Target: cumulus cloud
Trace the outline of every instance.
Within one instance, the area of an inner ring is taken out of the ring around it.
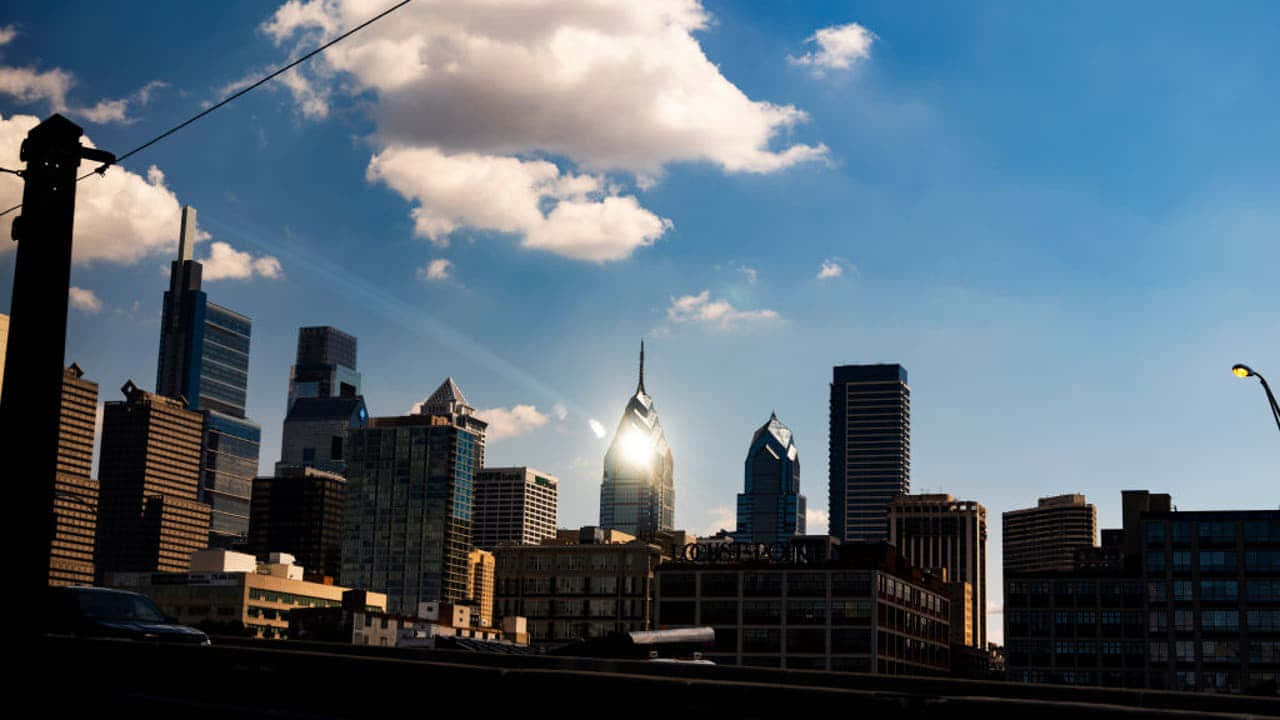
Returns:
[[[16,36],[17,32],[16,27],[13,25],[2,27],[0,27],[0,46],[8,45]]]
[[[486,442],[492,442],[526,434],[546,424],[550,420],[547,415],[538,411],[534,405],[517,405],[511,408],[494,408],[476,411],[475,415],[489,424],[486,433]]]
[[[383,182],[416,205],[412,211],[416,232],[438,246],[448,246],[450,234],[464,225],[521,235],[524,247],[546,250],[568,257],[596,262],[626,258],[635,249],[653,243],[672,223],[641,207],[633,196],[605,195],[605,184],[600,177],[562,173],[552,162],[470,153],[446,155],[437,148],[394,146],[371,158],[366,178]],[[548,214],[542,209],[548,201],[556,203]]]
[[[562,421],[566,419],[568,415],[568,408],[562,403],[556,403],[552,409],[552,415],[558,420]]]
[[[0,67],[0,94],[9,95],[20,104],[30,104],[40,102],[47,102],[52,112],[65,112],[67,105],[66,95],[75,81],[71,73],[59,69],[55,69],[41,72],[31,68]]]
[[[202,277],[206,281],[215,281],[225,279],[243,280],[258,277],[269,279],[280,279],[283,275],[281,264],[274,256],[266,255],[255,257],[248,252],[236,250],[226,242],[216,241],[210,244],[210,255],[201,261],[203,265]]]
[[[828,259],[822,262],[817,277],[819,279],[826,279],[839,277],[843,275],[844,269],[839,263]]]
[[[808,117],[796,107],[752,99],[726,79],[705,55],[693,34],[707,27],[710,17],[696,0],[659,0],[607,3],[596,0],[532,0],[516,10],[496,2],[414,3],[329,50],[287,86],[311,116],[337,91],[371,97],[377,152],[366,177],[386,184],[412,202],[416,233],[440,244],[462,226],[518,234],[524,246],[590,262],[622,259],[663,235],[672,225],[617,187],[618,174],[629,174],[641,189],[653,184],[671,162],[707,162],[730,172],[770,172],[827,156],[826,146],[787,142],[785,133]],[[373,8],[356,0],[288,0],[261,27],[261,31],[292,54],[368,18]],[[411,170],[414,163],[427,164],[435,170]]]
[[[144,176],[118,166],[110,169],[102,176],[94,176],[77,185],[73,246],[73,263],[84,264],[98,262],[131,265],[155,256],[176,254],[180,221],[180,204],[175,193],[166,186],[163,171],[152,165]],[[0,116],[0,167],[23,167],[19,157],[19,148],[28,131],[39,123],[38,117],[14,114],[7,118]],[[280,273],[279,261],[270,257],[248,259],[251,274],[263,277],[277,277]],[[0,183],[0,206],[7,208],[21,203],[22,184],[15,182]],[[211,262],[237,260],[249,254],[235,251],[225,243],[213,243]],[[20,211],[0,217],[0,237],[10,238],[12,220]],[[206,280],[238,276],[206,265],[204,275]],[[13,251],[14,242],[2,242],[0,253]],[[93,146],[89,136],[82,136],[81,144]]]
[[[85,119],[96,124],[118,123],[123,124],[131,124],[137,121],[137,117],[130,114],[130,110],[146,106],[150,101],[151,96],[154,91],[168,86],[168,84],[160,81],[152,81],[125,98],[100,100],[94,107],[76,109],[71,111],[76,117]]]
[[[595,419],[593,418],[588,420],[589,427],[597,439],[602,439],[607,435],[607,430],[603,424]]]
[[[426,266],[418,269],[418,276],[432,282],[443,281],[449,279],[453,265],[451,261],[442,258],[430,261]]]
[[[829,519],[828,512],[824,510],[807,508],[805,513],[806,519],[806,533],[812,535],[821,535],[828,533]]]
[[[69,302],[71,307],[87,314],[96,314],[100,312],[103,306],[101,301],[92,290],[72,286],[69,290]]]
[[[758,270],[749,266],[740,266],[738,269],[744,276],[748,284],[755,284],[758,279]]]
[[[816,52],[809,52],[799,56],[788,56],[788,61],[793,64],[811,67],[816,75],[822,76],[826,70],[848,70],[855,61],[869,59],[871,46],[877,36],[856,22],[819,29],[804,42],[818,45]]]
[[[728,332],[780,321],[780,315],[772,309],[749,310],[740,310],[724,299],[711,299],[709,289],[697,294],[686,295],[673,299],[666,312],[668,322],[672,325],[697,325],[719,332]]]

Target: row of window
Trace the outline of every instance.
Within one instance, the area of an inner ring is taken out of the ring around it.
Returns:
[[[1234,543],[1237,538],[1237,525],[1243,524],[1244,540],[1246,544],[1265,543],[1280,543],[1280,521],[1272,520],[1247,520],[1240,524],[1235,521],[1198,521],[1195,533],[1202,544],[1225,544]],[[1162,520],[1147,520],[1144,525],[1144,533],[1147,544],[1164,544],[1167,539],[1174,544],[1190,544],[1193,533],[1191,521],[1174,521],[1168,524],[1168,530],[1166,536],[1166,522]]]

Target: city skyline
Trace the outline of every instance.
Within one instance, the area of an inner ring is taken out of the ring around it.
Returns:
[[[577,147],[539,147],[548,167],[516,164],[520,172],[562,172],[586,183],[622,166],[620,204],[631,200],[672,226],[617,259],[575,258],[535,244],[544,228],[518,224],[508,237],[470,207],[437,216],[444,201],[408,179],[387,149],[350,141],[395,128],[397,103],[433,97],[431,87],[412,97],[375,86],[389,98],[368,117],[341,95],[318,95],[311,104],[270,88],[105,177],[81,184],[82,202],[127,177],[141,196],[163,186],[175,216],[106,227],[102,215],[80,219],[67,356],[105,389],[153,377],[158,308],[182,203],[199,207],[209,237],[194,244],[217,296],[254,320],[247,415],[264,427],[258,475],[278,457],[294,332],[302,325],[333,325],[360,337],[369,414],[404,414],[441,376],[454,375],[492,422],[489,465],[534,465],[561,478],[561,526],[593,523],[604,447],[590,425],[614,420],[620,386],[631,383],[633,338],[647,336],[666,429],[678,464],[676,526],[701,533],[731,526],[743,445],[765,411],[775,406],[812,457],[820,456],[826,433],[825,387],[832,365],[895,361],[912,371],[914,492],[944,491],[980,501],[994,514],[1066,492],[1108,499],[1121,487],[1159,487],[1195,509],[1253,507],[1274,483],[1275,440],[1256,390],[1228,375],[1235,361],[1280,374],[1274,278],[1277,218],[1268,195],[1274,141],[1258,119],[1275,116],[1260,67],[1276,53],[1266,9],[1240,8],[1231,16],[1209,9],[1142,31],[1137,48],[1125,49],[1144,12],[1133,7],[1046,22],[1021,9],[901,13],[877,4],[793,13],[707,3],[714,22],[688,33],[697,54],[719,67],[712,78],[748,98],[807,113],[771,145],[712,147],[704,138],[655,159],[602,158]],[[276,45],[270,7],[224,8],[226,35],[170,37],[175,26],[214,26],[198,9],[185,19],[161,10],[152,26],[129,30],[137,49],[107,73],[89,42],[66,48],[58,37],[131,25],[126,14],[91,7],[64,27],[37,5],[14,8],[14,34],[0,46],[0,66],[72,72],[77,84],[61,97],[74,120],[103,100],[127,97],[119,120],[85,124],[91,139],[104,149],[123,150],[255,67],[274,64],[290,49]],[[843,69],[821,65],[816,30],[856,23],[873,35]],[[14,115],[46,117],[54,100],[0,94],[4,167],[17,167]],[[474,138],[434,138],[453,160],[463,150],[504,161],[513,157]],[[815,512],[824,509],[821,462],[811,462],[802,488]],[[14,253],[0,243],[0,312],[7,312]],[[1196,49],[1156,68],[1148,58],[1167,45]],[[787,164],[782,153],[821,147],[827,158]],[[1117,527],[1119,509],[1105,500],[1099,506],[1099,526]],[[1230,27],[1230,42],[1203,36],[1205,26]],[[991,556],[992,602],[998,604],[999,558]],[[1225,86],[1208,65],[1237,68]],[[1063,52],[1030,52],[1027,36]],[[1142,70],[1108,79],[1125,60]],[[1079,106],[1061,101],[1063,87],[1079,93]]]

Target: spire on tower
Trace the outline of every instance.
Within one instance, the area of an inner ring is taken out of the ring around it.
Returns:
[[[645,391],[644,384],[644,342],[642,338],[640,349],[639,376],[638,391],[643,392]]]

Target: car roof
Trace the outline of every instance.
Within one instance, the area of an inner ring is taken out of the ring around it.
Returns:
[[[121,589],[86,586],[58,586],[49,588],[50,591],[74,594],[110,594],[133,595],[140,595],[140,593]]]

